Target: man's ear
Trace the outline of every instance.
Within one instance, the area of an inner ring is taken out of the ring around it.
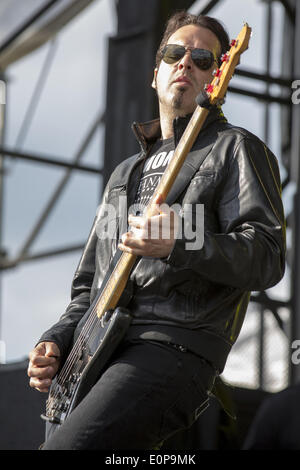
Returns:
[[[152,84],[151,86],[156,90],[156,82],[158,69],[156,68],[155,67],[154,72]]]

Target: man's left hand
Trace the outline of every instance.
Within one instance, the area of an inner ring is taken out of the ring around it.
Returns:
[[[137,216],[130,215],[128,219],[130,229],[127,233],[123,234],[120,242],[118,248],[126,252],[145,257],[162,258],[167,257],[171,252],[175,243],[178,226],[178,217],[175,211],[166,204],[159,205],[160,196],[155,201],[156,210],[149,218],[147,215]]]

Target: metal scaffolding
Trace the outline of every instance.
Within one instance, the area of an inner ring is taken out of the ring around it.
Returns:
[[[117,35],[109,40],[109,48],[107,74],[110,78],[108,83],[106,109],[105,114],[99,114],[82,142],[71,163],[54,156],[38,155],[6,147],[3,140],[4,130],[4,105],[0,103],[1,109],[0,150],[0,271],[11,269],[22,263],[82,249],[83,243],[47,250],[41,253],[30,254],[29,250],[52,210],[59,199],[71,174],[75,171],[99,174],[105,183],[115,166],[125,157],[138,151],[136,142],[127,131],[133,120],[149,120],[157,112],[155,96],[149,86],[149,81],[153,71],[154,56],[165,21],[171,12],[177,9],[193,7],[200,14],[212,14],[215,7],[226,0],[204,0],[195,2],[182,0],[172,1],[168,0],[145,2],[138,0],[119,0],[116,4],[116,14],[118,18],[118,28]],[[259,92],[230,85],[228,92],[249,97],[265,104],[264,125],[265,141],[269,140],[270,116],[270,104],[276,103],[281,107],[283,119],[282,144],[282,159],[288,174],[282,184],[284,192],[292,180],[297,186],[292,214],[287,218],[287,227],[292,231],[293,241],[288,257],[292,274],[292,286],[290,298],[286,301],[271,299],[266,291],[252,297],[252,301],[257,307],[261,317],[259,336],[260,344],[258,357],[259,387],[263,389],[265,384],[264,337],[264,318],[266,309],[272,313],[278,327],[286,334],[291,345],[293,340],[300,338],[300,291],[298,287],[300,276],[300,258],[298,245],[300,237],[299,155],[300,151],[300,105],[293,105],[291,98],[292,84],[296,77],[300,77],[300,58],[295,46],[300,43],[300,3],[295,0],[265,0],[267,11],[265,47],[266,55],[265,60],[266,68],[265,73],[258,73],[242,67],[236,70],[236,75],[265,84],[265,92]],[[1,242],[3,205],[3,186],[5,182],[4,159],[20,159],[40,165],[64,167],[65,173],[19,251],[17,256],[12,259]],[[26,36],[26,42],[21,43],[27,29],[36,22],[41,25],[43,15],[58,7],[58,1],[49,1],[0,46],[0,67],[2,75],[1,79],[5,83],[5,69],[8,64],[42,44],[42,39]],[[276,2],[283,4],[287,36],[281,39],[286,43],[285,50],[289,52],[282,59],[285,64],[285,73],[274,78],[271,73],[273,22],[273,7]],[[102,168],[82,164],[81,159],[95,132],[101,126],[105,127],[105,140],[104,163]],[[47,31],[56,31],[63,27],[69,19],[83,10],[91,1],[78,1],[68,2],[68,8],[57,10],[57,15],[50,16]],[[294,383],[300,379],[300,370],[288,359],[289,375],[288,383]],[[289,326],[281,316],[280,310],[283,306],[290,311]],[[141,63],[140,72],[133,78],[131,72],[137,60]],[[53,40],[53,34],[39,36],[45,41]],[[279,87],[280,93],[272,94],[272,85]],[[42,91],[37,88],[36,96]],[[132,53],[133,47],[135,52],[134,59]]]

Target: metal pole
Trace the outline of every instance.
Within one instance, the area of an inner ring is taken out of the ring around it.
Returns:
[[[300,126],[300,103],[292,102],[292,129],[291,170],[291,178],[296,184],[297,189],[294,197],[293,218],[293,234],[292,249],[293,253],[292,278],[292,287],[291,300],[292,304],[291,313],[291,348],[294,341],[300,339],[300,291],[299,287],[300,273],[300,252],[299,248],[300,232],[300,167],[299,163],[300,155],[300,136],[299,132]],[[300,40],[300,5],[298,1],[295,1],[295,20],[294,60],[293,62],[294,70],[293,77],[300,77],[300,61],[298,45]],[[291,385],[300,382],[300,364],[294,364],[290,361],[290,373]],[[292,357],[293,349],[290,352]]]
[[[0,154],[0,259],[5,256],[5,252],[2,243],[3,234],[4,194],[4,155]],[[0,78],[0,144],[1,146],[4,140],[5,120],[6,89],[6,84],[3,75]],[[2,308],[1,310],[2,302],[2,282],[1,269],[0,271],[0,363],[5,363],[5,343],[2,337]]]
[[[272,10],[272,1],[268,0],[267,3],[266,33],[266,71],[265,71],[267,75],[270,75],[271,59],[272,35],[272,23],[273,19]],[[268,145],[269,139],[269,135],[270,113],[270,105],[267,101],[265,105],[264,122],[264,140]],[[270,92],[270,84],[266,81],[265,91],[268,96]]]
[[[2,44],[0,48],[0,52],[1,52],[11,45],[11,43],[19,37],[25,30],[31,26],[49,10],[53,5],[59,1],[57,0],[50,0],[47,4],[43,5],[39,11],[38,11],[23,24],[18,30],[13,32],[11,36]]]
[[[260,320],[259,339],[259,356],[258,360],[259,374],[259,388],[264,389],[266,381],[265,352],[265,310],[264,305],[261,305],[259,309]],[[266,45],[265,49],[266,53],[266,74],[270,76],[271,54],[272,32],[272,5],[270,0],[268,0],[267,4],[266,13]],[[264,140],[267,144],[269,140],[270,109],[269,101],[265,103],[264,118]],[[269,83],[266,82],[265,91],[268,96],[270,89]]]
[[[39,155],[30,153],[26,153],[0,146],[0,152],[3,156],[7,156],[8,158],[19,159],[44,165],[49,165],[71,170],[77,170],[83,172],[85,172],[99,176],[98,175],[102,173],[102,169],[95,166],[78,164],[78,163],[69,162],[65,160],[59,159],[54,157],[44,156],[40,154]]]
[[[59,198],[66,186],[70,178],[73,173],[72,168],[68,168],[65,173],[51,197],[27,239],[17,255],[20,260],[24,257],[26,257],[29,249],[33,243],[40,231]],[[72,162],[75,165],[77,165],[83,156],[85,151],[93,137],[96,131],[102,123],[103,119],[103,114],[98,114],[98,115],[93,124],[89,130],[76,154]]]
[[[258,309],[260,323],[259,328],[259,350],[258,359],[259,379],[259,388],[263,390],[265,386],[265,331],[265,317],[264,306],[259,304]]]

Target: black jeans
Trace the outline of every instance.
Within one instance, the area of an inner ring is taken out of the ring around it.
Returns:
[[[152,342],[140,341],[128,343],[119,348],[109,366],[88,394],[64,422],[44,444],[43,450],[125,450],[147,450],[154,449],[173,434],[190,426],[208,405],[208,392],[212,387],[215,376],[215,369],[203,359],[189,352],[183,352],[170,345]]]

